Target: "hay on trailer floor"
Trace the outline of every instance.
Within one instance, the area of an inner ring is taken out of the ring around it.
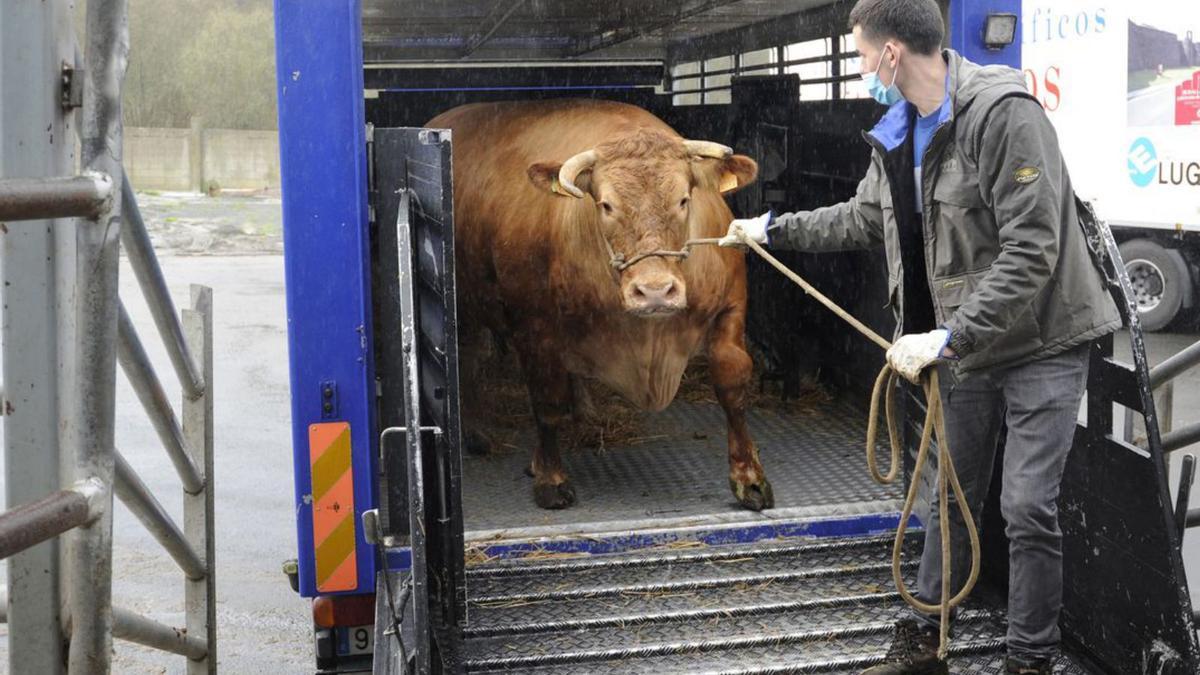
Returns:
[[[478,372],[487,374],[466,386],[473,386],[477,409],[464,408],[468,424],[490,436],[493,454],[530,450],[534,427],[529,398],[515,355],[493,356]],[[578,415],[560,431],[560,447],[567,451],[585,448],[601,451],[661,440],[675,436],[693,438],[697,430],[670,428],[652,414],[639,408],[599,382],[589,380],[584,382],[595,413],[590,416]],[[833,399],[814,378],[802,383],[800,396],[785,400],[779,394],[779,382],[763,381],[763,373],[756,367],[748,394],[750,409],[768,410],[780,415],[806,415],[812,413]],[[676,400],[694,404],[718,404],[705,359],[699,358],[690,363],[683,376]]]

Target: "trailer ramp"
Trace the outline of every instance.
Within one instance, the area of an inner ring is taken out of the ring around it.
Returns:
[[[891,534],[824,540],[777,540],[713,546],[679,546],[566,559],[505,560],[473,565],[468,571],[469,615],[463,661],[466,672],[586,673],[773,673],[793,672],[854,673],[883,659],[895,620],[908,611],[893,587],[890,570]],[[953,673],[1003,673],[1004,616],[999,604],[982,597],[966,604],[956,625],[950,668]],[[913,583],[920,535],[910,538],[905,573]],[[1090,673],[1078,660],[1064,654],[1055,672]]]

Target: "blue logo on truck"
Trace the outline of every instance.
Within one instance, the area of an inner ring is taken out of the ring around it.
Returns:
[[[1130,148],[1127,158],[1127,165],[1130,178],[1134,184],[1140,187],[1146,187],[1154,180],[1158,166],[1157,154],[1153,144],[1147,137],[1141,137],[1136,139]]]

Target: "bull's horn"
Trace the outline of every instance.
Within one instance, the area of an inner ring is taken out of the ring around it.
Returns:
[[[689,154],[693,156],[704,157],[719,159],[725,159],[729,157],[733,154],[733,149],[725,145],[709,141],[684,140],[684,145]]]
[[[580,153],[570,158],[561,166],[558,176],[558,186],[567,193],[577,198],[583,198],[583,192],[575,185],[575,181],[580,174],[592,168],[598,159],[595,150],[589,150]]]

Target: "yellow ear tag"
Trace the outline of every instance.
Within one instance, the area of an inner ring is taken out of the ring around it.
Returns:
[[[739,184],[737,176],[731,172],[725,171],[722,175],[719,186],[719,192],[723,194],[737,188]]]

